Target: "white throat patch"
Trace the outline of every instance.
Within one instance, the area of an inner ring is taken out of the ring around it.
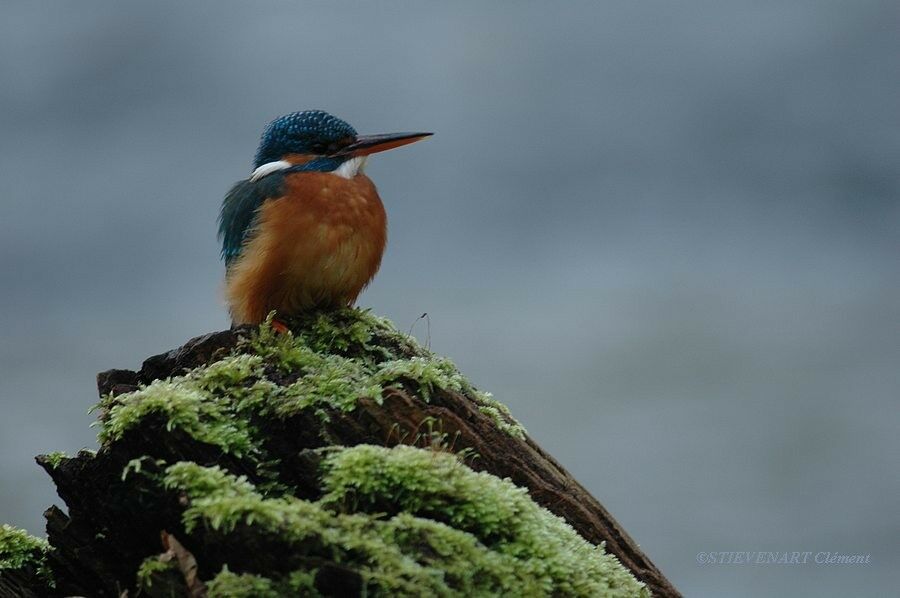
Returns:
[[[255,182],[268,175],[275,172],[292,167],[292,163],[282,160],[280,160],[263,164],[254,170],[249,179],[251,182]]]
[[[350,179],[354,177],[363,170],[368,156],[359,156],[350,159],[341,164],[342,165],[336,169],[331,173],[346,179]]]

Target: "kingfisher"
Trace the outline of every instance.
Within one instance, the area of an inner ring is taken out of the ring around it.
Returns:
[[[350,124],[322,110],[307,110],[284,115],[269,123],[262,134],[250,176],[236,183],[224,198],[219,217],[219,236],[226,268],[225,296],[234,324],[260,324],[274,310],[279,318],[317,309],[351,306],[379,269],[387,238],[386,212],[373,182],[362,172],[369,155],[423,140],[433,133],[419,132],[360,135]]]

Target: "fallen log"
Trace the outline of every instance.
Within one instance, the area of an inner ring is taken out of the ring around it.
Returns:
[[[472,386],[448,360],[432,354],[382,320],[360,310],[344,310],[290,321],[291,334],[278,334],[269,326],[228,330],[195,338],[178,349],[147,359],[138,371],[112,370],[98,374],[100,450],[74,456],[44,455],[36,459],[54,481],[69,513],[53,506],[46,511],[48,544],[17,567],[0,568],[0,596],[100,596],[145,595],[149,596],[412,595],[438,594],[675,596],[679,594],[602,505],[527,435],[502,404]]]

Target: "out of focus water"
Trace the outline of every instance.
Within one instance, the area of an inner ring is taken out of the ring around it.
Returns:
[[[97,3],[5,3],[0,15],[0,520],[41,532],[41,510],[56,500],[50,480],[31,462],[36,453],[95,445],[87,409],[95,400],[94,373],[129,366],[205,331],[226,327],[214,225],[220,198],[232,182],[247,175],[260,128],[272,117],[300,108],[325,107],[365,132],[434,129],[433,140],[374,159],[368,169],[387,203],[392,235],[382,272],[360,302],[407,328],[428,311],[433,349],[451,356],[475,382],[508,404],[535,437],[597,495],[677,586],[689,596],[884,596],[897,589],[900,554],[898,399],[900,392],[900,34],[900,7],[895,2],[808,0],[795,2],[487,3]],[[869,566],[698,565],[700,551],[823,551],[872,554]]]

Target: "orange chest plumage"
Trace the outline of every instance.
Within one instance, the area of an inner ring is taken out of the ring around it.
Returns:
[[[229,270],[226,282],[226,295],[235,323],[260,323],[272,309],[284,314],[297,313],[311,309],[351,305],[378,270],[386,243],[386,214],[374,185],[363,173],[347,179],[331,173],[301,172],[286,176],[284,195],[261,205],[254,234],[243,250],[240,258]]]

